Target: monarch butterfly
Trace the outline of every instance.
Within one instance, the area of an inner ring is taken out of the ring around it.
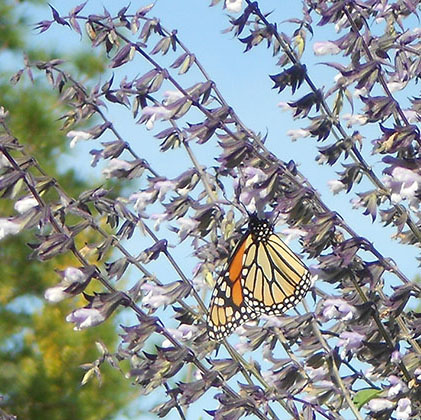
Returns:
[[[307,268],[286,244],[274,232],[274,227],[268,220],[259,218],[254,214],[250,216],[248,228],[235,248],[222,274],[218,279],[213,292],[207,318],[207,327],[209,338],[218,341],[229,335],[240,325],[263,314],[270,315],[279,315],[296,305],[306,294],[310,286],[310,274]]]

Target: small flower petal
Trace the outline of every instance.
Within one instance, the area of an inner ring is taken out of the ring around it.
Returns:
[[[0,218],[0,240],[9,235],[14,235],[20,232],[21,228],[19,223],[15,221],[5,218]]]
[[[374,398],[369,401],[368,405],[370,410],[374,412],[377,412],[389,409],[392,409],[395,405],[394,403],[386,399],[382,398]]]
[[[74,311],[67,316],[66,319],[67,322],[75,323],[77,325],[73,328],[76,330],[80,330],[95,326],[103,322],[106,318],[98,309],[94,308],[79,308]]]
[[[242,0],[226,0],[225,2],[225,6],[228,11],[235,13],[241,12],[242,8]]]
[[[339,47],[333,42],[329,41],[326,41],[322,42],[315,42],[313,46],[313,50],[316,56],[331,54],[337,54],[341,51]]]

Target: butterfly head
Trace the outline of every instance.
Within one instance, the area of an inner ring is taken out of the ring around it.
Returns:
[[[253,238],[256,242],[264,241],[272,234],[274,229],[273,224],[266,219],[259,219],[256,214],[252,214],[249,218],[249,226],[248,231],[252,234]]]

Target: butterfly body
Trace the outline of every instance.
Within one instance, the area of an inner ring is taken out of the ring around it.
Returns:
[[[229,259],[227,266],[218,280],[212,295],[207,321],[209,337],[214,340],[220,340],[230,334],[239,326],[245,322],[256,318],[263,314],[270,315],[279,315],[296,305],[306,294],[311,284],[308,269],[286,244],[274,232],[272,224],[265,219],[261,219],[251,214],[248,228],[237,245]]]

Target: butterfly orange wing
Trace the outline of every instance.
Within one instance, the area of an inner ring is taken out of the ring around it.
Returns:
[[[248,231],[243,237],[236,248],[229,261],[226,268],[218,279],[213,292],[207,318],[208,333],[210,338],[216,340],[220,340],[224,337],[229,335],[240,325],[248,320],[256,318],[257,314],[245,305],[243,291],[241,281],[243,269],[244,254],[251,241],[251,236]]]

